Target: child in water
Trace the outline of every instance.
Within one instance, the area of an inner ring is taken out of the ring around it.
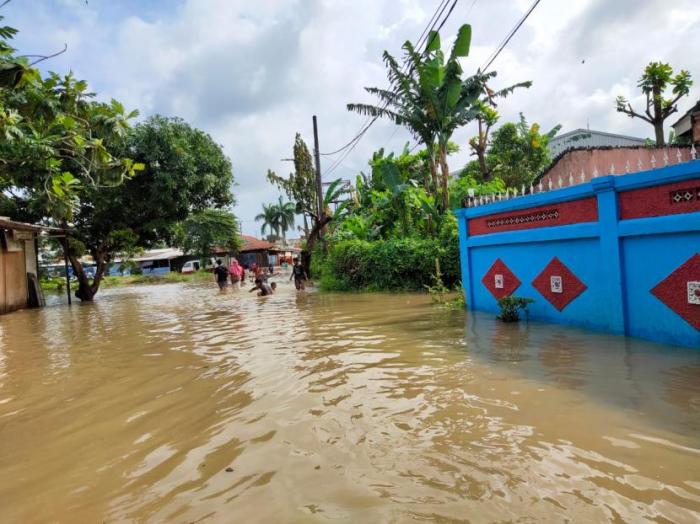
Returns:
[[[253,292],[258,290],[258,296],[265,296],[272,295],[276,287],[276,282],[271,285],[264,281],[260,278],[255,278],[255,286],[248,292]]]

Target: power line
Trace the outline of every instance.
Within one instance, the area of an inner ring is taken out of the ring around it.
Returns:
[[[501,43],[496,50],[489,58],[487,62],[480,70],[484,72],[488,69],[519,29],[532,12],[537,6],[541,0],[535,0],[531,6],[528,10],[516,25],[507,35]]]
[[[364,135],[379,117],[379,115],[375,115],[372,119],[365,127],[348,145],[348,147],[337,161],[329,169],[325,174],[330,174],[336,168],[338,164],[346,158],[354,149]],[[453,0],[449,10],[436,31],[434,32],[430,42],[427,42],[425,49],[426,50],[430,47],[440,30],[444,25],[454,9],[458,1],[459,0]],[[446,8],[447,4],[444,4],[442,9],[433,23],[428,34],[429,35],[433,30],[437,21]],[[389,102],[387,100],[381,109],[385,109],[388,106]],[[409,68],[408,74],[412,73],[413,64],[411,64]]]
[[[441,16],[450,0],[441,0],[428,23],[419,37],[416,44],[416,48],[420,48],[421,42],[429,33],[429,28],[432,29],[435,24],[435,20]],[[362,136],[378,117],[374,117],[368,116],[367,118],[360,128],[360,129],[354,137],[344,145],[336,150],[328,153],[319,153],[323,156],[331,156],[343,151],[352,145],[358,138]],[[408,65],[408,61],[405,61],[402,67],[402,71]],[[389,102],[385,102],[383,108],[387,106]]]

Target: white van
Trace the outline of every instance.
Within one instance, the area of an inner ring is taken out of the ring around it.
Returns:
[[[181,273],[186,274],[193,273],[199,270],[201,265],[201,262],[197,260],[191,260],[186,262],[185,262],[183,266],[182,265]]]

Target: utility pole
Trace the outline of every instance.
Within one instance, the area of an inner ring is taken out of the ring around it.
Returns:
[[[313,115],[314,152],[316,177],[317,192],[318,208],[318,216],[320,221],[324,211],[323,206],[323,196],[322,181],[320,163],[320,155],[318,135],[317,119],[316,115]],[[320,230],[319,235],[320,237]]]

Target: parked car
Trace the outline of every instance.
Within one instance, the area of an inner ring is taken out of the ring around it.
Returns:
[[[181,273],[186,274],[193,273],[197,271],[199,271],[201,265],[200,261],[196,260],[191,260],[184,263],[181,270]]]

